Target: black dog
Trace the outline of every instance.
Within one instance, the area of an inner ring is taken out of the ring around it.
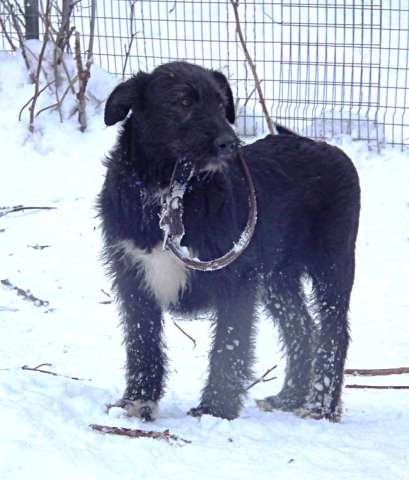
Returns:
[[[116,145],[107,160],[107,175],[99,201],[105,241],[105,253],[121,308],[127,358],[127,387],[119,403],[128,413],[148,420],[154,418],[158,401],[163,393],[166,360],[162,338],[162,314],[165,308],[190,314],[203,309],[213,312],[215,320],[209,375],[199,406],[189,411],[193,415],[209,414],[230,419],[237,417],[251,376],[255,330],[254,325],[256,303],[261,300],[278,324],[287,354],[287,365],[284,385],[280,394],[257,402],[262,409],[296,410],[312,418],[339,419],[344,364],[349,340],[347,315],[354,275],[354,256],[360,205],[360,190],[356,170],[346,155],[337,148],[292,134],[281,128],[282,135],[270,136],[239,149],[247,162],[255,183],[258,203],[258,221],[253,239],[245,252],[230,266],[215,272],[190,271],[169,252],[162,249],[163,235],[159,227],[160,197],[168,186],[175,163],[179,158],[190,158],[196,169],[184,199],[185,246],[202,260],[214,259],[225,253],[239,237],[248,216],[248,190],[237,160],[238,140],[230,125],[235,119],[232,94],[226,78],[220,73],[182,62],[174,62],[159,67],[150,74],[140,73],[115,88],[106,103],[105,122],[110,126],[126,118]],[[313,286],[313,304],[310,309],[303,288],[303,278],[309,278]]]

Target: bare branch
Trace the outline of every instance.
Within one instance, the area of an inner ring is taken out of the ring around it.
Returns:
[[[7,279],[2,279],[0,282],[3,285],[11,289],[12,290],[16,291],[17,295],[21,296],[26,300],[32,302],[35,306],[42,307],[47,307],[49,306],[49,302],[45,300],[40,299],[32,294],[29,290],[25,290],[14,285]]]
[[[66,96],[70,90],[71,86],[70,82],[60,99],[59,97],[59,100],[57,96],[57,102],[53,104],[43,108],[36,113],[36,117],[40,115],[43,112],[50,109],[54,108],[58,108],[60,112],[60,110]],[[70,80],[73,82],[79,77],[75,76]]]
[[[30,116],[29,127],[30,132],[33,133],[34,131],[35,107],[39,97],[40,83],[40,76],[42,65],[42,63],[49,37],[50,23],[50,18],[51,0],[47,0],[45,12],[44,17],[44,30],[43,41],[41,49],[38,57],[38,61],[36,74],[35,79],[35,89],[32,101],[29,107]]]
[[[7,0],[2,0],[3,5],[9,14],[15,31],[17,35],[22,56],[28,72],[30,79],[34,85],[35,81],[36,83],[36,78],[34,73],[31,68],[30,63],[28,59],[23,32],[22,32],[20,23],[19,22],[19,18],[15,11],[14,6]]]
[[[273,380],[277,378],[277,377],[266,378],[268,374],[272,372],[273,370],[277,368],[277,365],[275,365],[267,370],[264,374],[249,385],[246,389],[247,391],[249,390],[259,383],[265,383]]]
[[[345,374],[349,375],[360,376],[379,376],[392,375],[405,374],[409,374],[409,367],[399,367],[397,368],[375,369],[345,369]]]
[[[80,36],[79,32],[75,32],[75,55],[78,73],[79,89],[77,93],[78,107],[78,117],[80,125],[80,129],[83,133],[87,128],[86,111],[86,99],[85,95],[93,59],[93,47],[95,32],[96,6],[96,0],[91,0],[91,7],[90,30],[88,50],[85,68],[83,69],[80,46]]]
[[[1,17],[0,18],[0,26],[5,36],[5,37],[9,44],[12,51],[16,51],[17,47],[14,44],[12,40],[10,35],[8,34],[7,29],[5,23]]]
[[[191,336],[183,329],[178,324],[174,319],[173,322],[173,323],[179,331],[180,331],[188,338],[192,341],[194,347],[192,348],[196,348],[196,340]]]
[[[275,135],[276,133],[275,129],[267,108],[259,79],[256,68],[247,46],[241,26],[238,8],[239,6],[239,1],[229,0],[232,6],[234,11],[236,26],[236,30],[247,61],[249,65],[252,72],[259,98],[259,99],[268,128],[271,135]]]
[[[406,389],[404,390],[409,390],[409,385],[405,386],[399,385],[400,386],[388,385],[381,385],[383,386],[375,385],[367,385],[351,384],[349,385],[345,385],[345,388],[356,389],[375,389],[386,390],[390,389],[397,390],[401,390]]]
[[[91,5],[90,24],[89,45],[88,44],[87,60],[86,67],[88,71],[90,70],[92,62],[93,62],[93,47],[95,35],[96,12],[96,0],[91,0]]]
[[[168,442],[174,441],[178,443],[186,444],[190,444],[192,442],[190,441],[170,433],[169,430],[164,430],[163,432],[155,431],[146,431],[138,429],[134,429],[115,427],[101,425],[95,424],[90,424],[89,427],[94,430],[107,434],[112,434],[125,436],[133,438],[149,438],[161,440],[164,440]]]
[[[18,117],[18,120],[21,121],[21,117],[24,110],[34,99],[34,98],[36,94],[35,92],[34,95],[24,104],[20,110]],[[37,92],[37,97],[38,97],[51,85],[55,83],[55,80],[53,80],[49,82]]]
[[[124,80],[126,68],[130,54],[133,42],[135,38],[137,32],[134,32],[135,7],[136,0],[131,0],[130,12],[130,16],[129,20],[130,24],[130,39],[128,45],[128,47],[125,52],[125,58],[122,71],[122,77]]]
[[[24,365],[20,368],[23,370],[37,372],[47,374],[54,376],[57,376],[74,380],[79,381],[92,381],[91,379],[87,379],[78,377],[69,376],[46,370],[40,368],[45,366],[50,367],[53,365],[49,363],[44,363],[34,367],[30,367],[26,365]]]
[[[56,209],[56,207],[31,207],[33,206],[26,207],[22,205],[16,205],[18,206],[8,207],[0,207],[0,217],[4,216],[10,213],[13,213],[21,211],[30,210],[47,210]]]

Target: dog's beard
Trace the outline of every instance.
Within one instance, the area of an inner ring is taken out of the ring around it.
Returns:
[[[202,163],[202,165],[198,168],[198,172],[201,174],[206,174],[204,175],[208,176],[212,175],[216,173],[222,172],[227,169],[228,165],[228,164],[227,160],[222,159],[222,160],[219,159],[215,157],[215,158],[208,159],[207,161]]]

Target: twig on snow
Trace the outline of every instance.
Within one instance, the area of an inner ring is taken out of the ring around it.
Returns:
[[[12,284],[9,279],[1,279],[0,282],[3,285],[11,289],[12,290],[16,291],[17,295],[21,296],[22,297],[26,300],[31,302],[36,306],[41,307],[45,307],[49,306],[49,301],[40,299],[32,294],[30,290],[25,290]]]
[[[103,289],[100,289],[100,290],[109,300],[104,301],[100,301],[99,304],[112,304],[113,302],[113,301],[110,294]]]
[[[178,324],[174,319],[173,322],[173,323],[179,331],[181,331],[185,336],[191,340],[193,344],[193,348],[196,348],[197,344],[196,345],[196,340],[183,329]]]
[[[249,390],[259,383],[265,383],[273,380],[277,378],[278,377],[274,377],[266,378],[276,367],[277,369],[277,365],[275,365],[267,370],[264,374],[249,385],[246,389],[247,391]]]
[[[30,206],[28,207],[21,205],[16,205],[18,206],[10,207],[0,207],[0,217],[4,216],[10,213],[13,213],[21,211],[30,210],[49,210],[56,209],[56,207],[34,207]]]
[[[170,433],[168,429],[161,432],[157,431],[146,431],[139,429],[132,429],[120,427],[114,427],[95,424],[90,424],[89,427],[93,430],[98,431],[102,433],[108,434],[112,434],[125,436],[133,438],[150,438],[154,439],[163,440],[169,442],[173,441],[186,444],[192,443],[191,441],[186,439],[182,438]]]
[[[264,97],[261,87],[261,83],[259,79],[255,65],[248,49],[241,26],[241,23],[238,10],[239,4],[239,0],[230,0],[231,5],[233,7],[236,25],[236,30],[247,61],[251,69],[255,84],[255,89],[256,87],[258,93],[259,99],[268,128],[271,135],[275,135],[276,131],[267,108]]]
[[[352,384],[348,384],[350,385],[345,385],[345,388],[358,389],[380,389],[384,390],[390,389],[394,389],[398,390],[405,389],[409,390],[409,385],[401,385],[397,386],[391,385],[381,385],[383,386],[377,385],[368,385]]]
[[[50,248],[50,245],[44,245],[37,244],[33,245],[27,245],[28,248],[31,248],[35,250],[43,250],[47,248]]]
[[[41,367],[46,367],[44,366],[50,367],[53,365],[49,363],[44,363],[40,364],[35,367],[30,367],[24,364],[21,368],[22,370],[29,371],[37,372],[47,374],[54,376],[57,376],[70,379],[72,380],[81,381],[92,381],[91,379],[87,379],[73,376],[69,376],[47,370],[42,369]]]
[[[360,376],[381,376],[392,375],[405,374],[409,374],[409,367],[398,367],[396,368],[374,369],[345,369],[345,374],[349,375]]]

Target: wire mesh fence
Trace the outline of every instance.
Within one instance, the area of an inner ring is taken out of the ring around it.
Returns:
[[[274,120],[300,133],[317,139],[331,138],[346,134],[355,139],[367,141],[370,147],[379,148],[386,144],[409,146],[409,3],[405,0],[248,0],[239,3],[240,18],[248,49],[255,62],[269,112]],[[236,100],[239,132],[244,135],[259,135],[267,130],[255,89],[255,83],[236,34],[236,25],[231,2],[214,0],[175,1],[161,0],[97,0],[94,62],[121,78],[140,70],[149,71],[161,63],[176,60],[185,60],[223,71],[229,78]],[[91,0],[83,0],[75,3],[71,24],[83,34],[83,52],[87,48],[90,20]],[[13,33],[6,10],[0,6],[0,16],[4,25],[0,37],[0,49],[11,49],[4,30]],[[25,2],[14,2],[23,14]],[[54,8],[61,8],[63,2],[55,1]]]

